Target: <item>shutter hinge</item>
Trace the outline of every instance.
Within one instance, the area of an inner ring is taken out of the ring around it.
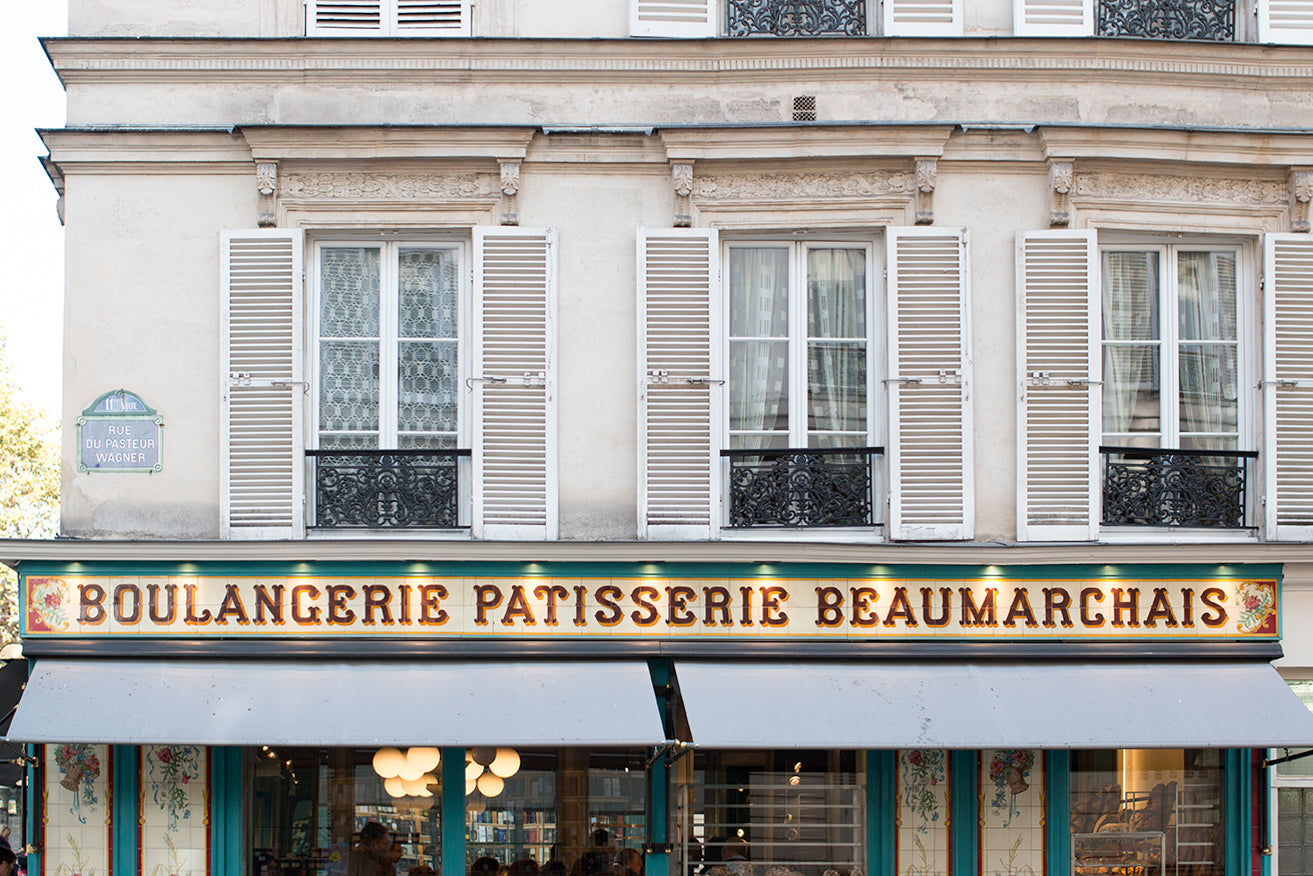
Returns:
[[[1278,388],[1306,388],[1313,386],[1313,382],[1289,379],[1279,379],[1275,380],[1263,380],[1258,383],[1258,388],[1261,389],[1267,386],[1274,386]]]
[[[1099,386],[1103,385],[1102,381],[1070,378],[1066,379],[1053,379],[1050,372],[1044,371],[1034,371],[1028,373],[1024,382],[1028,385],[1035,386],[1063,385],[1070,386]]]
[[[229,386],[249,386],[251,383],[251,374],[248,372],[231,372],[229,378]]]
[[[680,378],[672,379],[668,369],[650,369],[645,383],[652,384],[669,384],[673,383],[699,386],[724,385],[725,381],[708,377]]]

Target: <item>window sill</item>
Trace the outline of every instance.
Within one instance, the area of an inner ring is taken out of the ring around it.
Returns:
[[[307,528],[307,540],[332,540],[361,539],[385,541],[392,540],[412,540],[418,538],[437,540],[467,541],[472,539],[470,528],[454,529],[432,529],[415,527],[395,529],[343,528],[323,529]]]
[[[720,541],[766,542],[795,542],[799,541],[824,543],[850,544],[855,543],[882,544],[887,542],[884,526],[863,527],[734,528],[722,527],[720,531]]]
[[[1153,527],[1145,526],[1123,527],[1105,527],[1100,528],[1098,539],[1099,543],[1116,544],[1142,544],[1146,543],[1171,544],[1233,543],[1238,544],[1259,543],[1257,528],[1243,528],[1239,529],[1204,527]]]

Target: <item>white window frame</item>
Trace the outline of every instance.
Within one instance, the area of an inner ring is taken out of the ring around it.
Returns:
[[[316,450],[320,449],[320,333],[321,251],[331,248],[376,248],[380,250],[380,397],[378,449],[398,449],[397,412],[399,386],[398,349],[399,252],[403,249],[439,249],[456,250],[458,290],[457,383],[455,390],[459,399],[457,411],[456,449],[468,449],[472,447],[471,402],[467,387],[470,374],[472,326],[472,252],[469,237],[454,235],[333,235],[317,236],[310,240],[307,338],[308,406],[306,448]],[[469,525],[470,470],[467,464],[461,464],[460,495],[466,498],[458,512],[462,528]],[[313,470],[307,459],[305,507],[308,527],[314,520]],[[313,530],[314,534],[335,537],[358,537],[372,530],[347,528],[338,530]],[[384,533],[390,537],[412,536],[417,530],[401,529]],[[466,538],[465,531],[452,533]]]
[[[884,241],[880,234],[804,234],[776,233],[721,235],[721,266],[719,319],[722,329],[718,345],[719,371],[725,378],[717,428],[719,450],[732,447],[730,421],[732,404],[730,395],[731,331],[731,251],[770,246],[789,248],[788,345],[789,448],[807,448],[807,425],[807,323],[806,254],[809,249],[836,248],[863,248],[866,253],[866,335],[867,419],[864,446],[882,446],[886,419],[884,412],[887,403],[883,380],[887,328],[885,324]],[[873,478],[875,526],[867,527],[729,528],[729,484],[722,482],[718,529],[724,539],[775,539],[795,536],[815,540],[869,540],[871,532],[886,526],[884,501],[886,489],[885,460],[882,456],[873,462]],[[714,461],[715,466],[724,465],[721,458]]]
[[[1097,245],[1096,279],[1091,293],[1099,295],[1098,357],[1099,381],[1104,379],[1103,293],[1103,259],[1105,252],[1156,251],[1162,254],[1159,260],[1159,286],[1160,448],[1180,448],[1178,303],[1178,283],[1176,279],[1176,253],[1233,249],[1236,253],[1237,387],[1238,391],[1237,450],[1250,451],[1262,449],[1258,425],[1262,402],[1257,389],[1261,365],[1262,337],[1257,308],[1257,268],[1255,240],[1241,237],[1199,234],[1153,234],[1099,233]],[[1219,530],[1214,528],[1150,527],[1111,527],[1102,523],[1102,503],[1100,499],[1100,539],[1115,541],[1142,541],[1153,531],[1175,539],[1197,535],[1200,541],[1234,540],[1249,541],[1255,539],[1262,524],[1262,509],[1258,507],[1264,459],[1250,462],[1246,490],[1246,527],[1238,530]],[[1110,445],[1100,421],[1096,439],[1098,446]],[[1120,438],[1112,442],[1119,447],[1126,443]],[[1099,459],[1101,485],[1103,460]]]

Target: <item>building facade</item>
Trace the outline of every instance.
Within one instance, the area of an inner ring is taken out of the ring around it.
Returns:
[[[1313,5],[1303,0],[979,0],[607,0],[545,4],[503,0],[70,0],[70,36],[44,42],[69,99],[67,127],[42,131],[67,239],[61,540],[4,543],[21,581],[29,679],[7,738],[32,746],[25,840],[40,876],[359,876],[361,829],[380,821],[390,841],[365,851],[380,873],[642,874],[650,876],[1266,876],[1313,867],[1313,768],[1286,753],[1313,744],[1313,548],[1313,97]]]

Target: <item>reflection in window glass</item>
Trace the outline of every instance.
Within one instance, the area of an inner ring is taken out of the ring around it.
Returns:
[[[418,781],[424,785],[411,790],[430,793],[430,797],[406,795],[401,787],[392,786],[401,796],[392,796],[373,766],[374,749],[277,749],[267,748],[249,751],[247,787],[251,788],[252,876],[338,876],[345,873],[346,857],[366,822],[379,821],[389,833],[393,856],[379,867],[380,876],[403,876],[419,864],[438,869],[440,865],[440,788],[438,767]]]
[[[679,763],[679,825],[684,872],[695,872],[701,860],[706,876],[761,876],[776,867],[801,876],[820,876],[830,869],[842,874],[865,870],[865,802],[863,754],[851,751],[787,751],[698,752]]]
[[[1224,872],[1221,751],[1214,749],[1075,751],[1072,755],[1071,796],[1072,850],[1075,876],[1104,876],[1131,872],[1145,876],[1211,876]]]

